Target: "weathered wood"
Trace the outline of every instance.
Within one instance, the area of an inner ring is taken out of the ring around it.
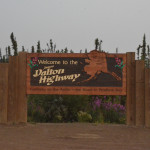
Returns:
[[[136,92],[136,126],[144,126],[145,124],[145,66],[144,61],[140,60],[136,60],[136,90],[135,88]]]
[[[9,63],[8,72],[9,76],[8,77],[8,98],[7,113],[7,119],[8,123],[13,122],[15,120],[14,117],[14,89],[15,85],[14,87],[15,83],[14,79],[15,69],[13,68],[14,66],[14,60],[12,56],[10,56],[9,59]]]
[[[0,123],[7,123],[7,108],[8,92],[8,64],[4,63],[2,64],[1,62],[0,67]]]
[[[17,113],[17,122],[22,123],[27,123],[27,103],[26,88],[26,63],[27,65],[26,60],[27,62],[26,58],[27,54],[26,52],[21,52],[19,53],[18,62],[18,96],[17,100],[18,98],[17,102],[18,100]]]
[[[133,52],[128,52],[127,55],[127,93],[126,108],[126,124],[129,125],[135,125],[135,53]]]
[[[30,60],[34,58],[34,57],[38,57],[40,59],[45,59],[46,62],[59,60],[61,61],[61,65],[50,64],[48,63],[44,65],[53,69],[64,69],[64,73],[60,74],[56,74],[52,75],[53,74],[44,75],[43,79],[44,78],[46,78],[46,82],[47,82],[55,78],[56,80],[50,85],[39,84],[39,79],[41,76],[37,78],[32,76],[34,72],[35,74],[34,66],[31,73],[31,69],[28,64],[27,67],[27,94],[58,94],[63,95],[61,94],[68,95],[126,95],[126,65],[122,69],[120,68],[115,67],[117,64],[115,60],[116,57],[120,58],[123,60],[123,64],[126,64],[126,58],[126,54],[113,54],[101,53],[97,51],[92,51],[91,53],[85,54],[45,54],[41,53],[27,54],[27,62],[30,63]],[[63,76],[67,75],[71,75],[72,74],[78,74],[81,76],[74,82],[70,82],[71,80],[67,78],[67,82],[65,78],[65,80],[60,81]],[[77,64],[72,65],[71,67],[70,62],[71,59],[77,60]],[[37,71],[39,69],[43,70],[45,68],[40,64],[38,64]],[[69,63],[65,65],[62,61],[67,60],[67,58]],[[111,86],[108,86],[108,83],[113,83]],[[38,85],[31,84],[31,82],[34,83],[38,84]],[[106,85],[101,84],[102,83],[101,82],[106,83]],[[114,85],[114,83],[115,81],[118,84]],[[96,85],[92,85],[97,83],[101,83]],[[69,82],[68,86],[66,83]],[[120,84],[122,86],[117,86]],[[109,78],[110,80],[107,79]]]
[[[17,92],[18,88],[18,56],[10,56],[9,59],[8,76],[8,101],[7,108],[8,106],[7,111],[7,119],[8,123],[14,123],[16,122],[17,106],[18,105],[17,98],[18,90]]]
[[[145,125],[146,127],[150,127],[150,69],[145,69]]]

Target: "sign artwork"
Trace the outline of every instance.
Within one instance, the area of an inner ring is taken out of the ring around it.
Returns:
[[[28,54],[27,59],[27,94],[57,94],[80,95],[126,95],[126,54],[111,54],[98,51],[94,50],[89,53],[83,54],[66,54],[62,53],[48,54],[40,53]]]

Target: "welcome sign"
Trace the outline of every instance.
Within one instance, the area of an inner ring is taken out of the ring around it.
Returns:
[[[74,64],[78,62],[76,61],[63,58],[55,60],[57,59],[55,57],[54,59],[47,57],[49,58],[37,58],[39,66],[39,67],[32,69],[33,70],[34,70],[31,76],[33,82],[31,82],[31,85],[42,85],[40,86],[49,85],[58,85],[63,84],[67,86],[70,83],[76,83],[75,81],[81,76],[79,69],[78,72],[70,72],[70,69],[72,68],[67,67],[66,62],[68,65],[68,61],[70,66],[76,65]],[[60,60],[63,59],[63,61]]]
[[[27,94],[51,94],[84,95],[126,95],[126,54],[112,54],[101,52],[95,50],[85,54],[80,54],[70,53],[72,54],[60,53],[51,54],[39,53],[27,54]]]

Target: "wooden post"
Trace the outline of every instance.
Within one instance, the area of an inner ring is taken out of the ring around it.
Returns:
[[[26,56],[27,58],[27,53],[25,52],[21,52],[19,53],[18,64],[18,102],[17,117],[17,122],[22,123],[27,123],[27,102],[26,87],[26,75],[27,73],[26,72],[27,60]]]
[[[18,56],[10,56],[9,59],[8,74],[8,97],[7,112],[7,119],[8,123],[16,123],[17,103],[17,97],[18,81],[18,75],[17,77],[18,73],[17,74],[18,70]]]
[[[4,63],[2,64],[1,62],[0,67],[0,123],[7,123],[7,107],[8,91],[8,64]]]
[[[146,127],[150,127],[150,69],[145,69],[145,125]]]
[[[9,70],[8,85],[9,83],[8,94],[9,98],[8,99],[8,116],[7,114],[8,123],[27,123],[27,105],[26,88],[26,54],[25,52],[21,52],[20,51],[19,56],[11,56],[9,59]]]
[[[144,126],[145,124],[145,65],[144,61],[140,60],[136,60],[136,90],[135,88],[136,92],[136,126]]]
[[[129,125],[135,125],[135,53],[133,52],[128,52],[127,55],[127,93],[126,108],[126,124]]]

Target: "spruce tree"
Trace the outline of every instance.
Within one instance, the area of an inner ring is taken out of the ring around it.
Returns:
[[[25,49],[23,45],[22,48],[22,52],[25,52]]]
[[[139,45],[137,49],[137,57],[138,61],[140,57],[141,56],[141,59],[139,60],[144,60],[146,68],[147,67],[149,67],[149,56],[150,50],[149,49],[149,45],[146,44],[146,38],[145,33],[143,37],[143,41],[142,45]],[[141,51],[141,55],[140,54]]]
[[[87,49],[85,49],[85,53],[87,53]]]
[[[5,57],[6,55],[5,60],[7,63],[8,61],[8,48],[6,47],[5,49],[6,53]]]
[[[56,44],[55,43],[53,53],[55,53],[56,48]]]
[[[142,48],[142,46],[140,44],[137,49],[137,57],[138,61],[140,57],[140,48]]]
[[[43,49],[42,52],[45,53],[46,53],[46,49]]]
[[[6,53],[6,58],[8,55],[8,48],[6,47],[5,49]]]
[[[146,38],[145,33],[143,37],[143,42],[141,56],[141,60],[146,60]]]
[[[50,50],[52,54],[53,52],[53,42],[51,38],[50,40]]]
[[[102,50],[101,46],[102,48],[102,40],[100,40],[99,45],[99,49],[100,53]]]
[[[61,49],[60,53],[64,53],[64,51],[65,50]]]
[[[64,50],[64,53],[68,53],[68,51],[67,46]]]
[[[14,56],[17,56],[18,55],[17,42],[15,37],[14,36],[13,31],[10,36],[11,41],[12,43],[12,47],[14,51]]]
[[[60,51],[58,50],[56,50],[56,53],[60,53]]]
[[[0,62],[2,62],[2,56],[1,47],[0,50]]]
[[[41,53],[41,50],[40,41],[38,41],[37,46],[37,53]]]
[[[48,47],[47,51],[49,54],[50,50],[50,47],[48,43],[47,44],[47,48]]]
[[[148,44],[147,46],[147,50],[148,48],[147,55],[149,58],[150,56],[150,48]]]
[[[3,54],[3,58],[2,62],[5,63],[6,61],[5,56]]]
[[[11,56],[11,49],[9,45],[8,48],[8,56]]]
[[[35,52],[34,47],[33,45],[31,48],[31,53],[34,53]]]
[[[70,53],[74,53],[72,49],[71,48]]]
[[[51,38],[48,45],[48,42],[47,45],[48,48],[47,51],[49,53],[55,53],[56,51],[56,44],[53,44],[53,42]],[[57,52],[58,54],[58,51]]]
[[[116,48],[116,53],[118,53],[118,48]]]
[[[97,37],[95,40],[95,50],[97,50],[100,43],[99,44],[99,39]]]
[[[149,45],[147,45],[147,49],[148,49],[147,53],[148,59],[148,63],[147,67],[149,68],[149,64],[150,54],[150,49]]]

